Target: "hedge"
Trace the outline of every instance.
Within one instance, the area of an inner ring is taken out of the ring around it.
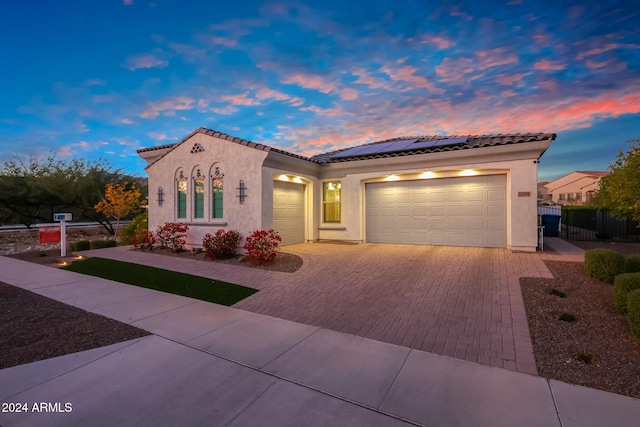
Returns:
[[[624,272],[624,267],[625,261],[624,256],[617,252],[609,249],[592,249],[585,252],[585,261],[584,266],[586,275],[604,282],[612,284],[614,283],[615,276]]]
[[[640,341],[640,290],[634,290],[628,294],[627,299],[627,313],[630,329],[632,334]]]
[[[627,300],[629,292],[640,289],[640,273],[627,273],[616,276],[614,283],[614,307],[617,312],[621,313],[625,313],[627,309]]]
[[[640,254],[635,254],[627,257],[626,256],[625,263],[625,273],[631,273],[640,272]]]

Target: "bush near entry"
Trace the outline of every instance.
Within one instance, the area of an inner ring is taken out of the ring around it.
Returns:
[[[227,231],[220,229],[213,235],[207,233],[204,238],[202,245],[205,250],[207,258],[218,259],[230,258],[234,256],[241,239],[240,233],[236,230]]]
[[[255,260],[261,263],[272,261],[276,256],[279,249],[278,246],[282,239],[280,235],[272,229],[267,230],[255,230],[251,235],[246,237],[246,242],[243,248],[246,250],[246,254],[251,260]]]
[[[156,235],[161,247],[165,247],[170,249],[177,253],[185,250],[186,237],[186,233],[188,230],[188,226],[181,223],[176,223],[168,222],[158,228]]]
[[[630,292],[627,296],[627,315],[631,332],[636,338],[636,339],[640,340],[640,289]]]
[[[87,240],[80,240],[76,242],[75,241],[73,248],[74,251],[82,251],[89,250],[91,247],[91,242]]]
[[[625,261],[624,256],[617,252],[609,249],[592,249],[585,252],[585,263],[584,261],[585,274],[588,276],[613,285],[615,276],[624,272],[624,265]]]
[[[614,307],[617,312],[621,313],[625,313],[627,309],[627,303],[628,295],[630,292],[640,288],[640,273],[627,273],[616,276],[614,283]]]
[[[93,249],[98,249],[112,247],[116,247],[118,243],[114,240],[95,240],[90,242],[90,248]]]

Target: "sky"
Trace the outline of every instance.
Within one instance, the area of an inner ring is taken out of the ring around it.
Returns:
[[[551,180],[575,170],[606,170],[628,140],[640,137],[640,4],[638,0],[565,1],[561,0],[472,0],[444,1],[414,0],[290,1],[106,0],[0,1],[0,163],[17,156],[38,157],[53,153],[59,158],[104,159],[127,173],[143,176],[145,163],[136,153],[137,149],[176,142],[201,126],[299,154],[308,155],[399,136],[547,132],[559,135],[539,164],[539,181]]]

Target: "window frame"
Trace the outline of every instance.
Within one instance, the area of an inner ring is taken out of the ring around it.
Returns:
[[[342,210],[341,181],[327,181],[323,182],[322,191],[322,221],[326,224],[341,224]],[[333,197],[334,195],[335,200],[328,200],[328,191],[334,192]],[[329,207],[333,207],[333,212],[329,212]],[[332,217],[328,221],[328,216]],[[332,186],[335,188],[328,188]]]

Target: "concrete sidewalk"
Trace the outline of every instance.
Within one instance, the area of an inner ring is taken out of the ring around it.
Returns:
[[[0,402],[27,404],[28,413],[0,412],[1,426],[127,426],[253,425],[294,426],[316,425],[533,426],[636,426],[640,417],[640,400],[568,384],[531,375],[483,365],[227,307],[122,284],[0,256],[0,280],[142,328],[155,335],[123,343],[20,366],[0,370]],[[33,405],[44,403],[50,412],[33,412]]]

